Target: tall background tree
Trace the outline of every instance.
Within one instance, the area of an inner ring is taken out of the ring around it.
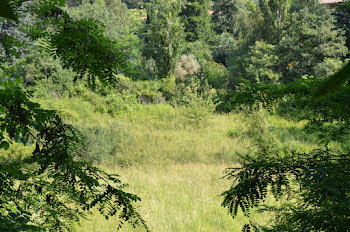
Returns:
[[[184,35],[184,29],[179,16],[182,6],[180,1],[176,0],[167,1],[163,0],[151,0],[146,4],[147,14],[147,19],[143,36],[145,40],[145,45],[143,53],[147,58],[151,58],[154,60],[156,68],[156,73],[160,79],[171,75],[174,73],[176,61],[179,57],[183,49]]]
[[[180,14],[181,20],[184,26],[185,40],[185,44],[184,53],[190,54],[194,54],[201,64],[204,64],[207,60],[211,60],[211,54],[210,47],[213,43],[214,37],[214,31],[212,30],[211,17],[212,1],[208,0],[187,0],[189,1],[184,1],[181,13]]]
[[[209,0],[188,0],[183,4],[183,8],[180,15],[182,19],[184,26],[184,31],[186,35],[185,39],[188,42],[202,41],[203,42],[210,42],[213,38],[213,33],[211,27],[211,12],[212,2]]]
[[[93,18],[104,24],[105,35],[111,39],[116,41],[121,39],[123,35],[126,35],[126,30],[128,26],[128,13],[126,4],[119,0],[111,0],[93,1],[83,0],[79,6],[67,9],[72,18],[83,19]]]
[[[251,69],[247,70],[247,63],[251,63],[255,59],[252,45],[257,41],[260,41],[271,45],[276,46],[275,54],[278,58],[271,64],[269,69],[276,75],[281,73],[280,81],[284,82],[288,82],[305,74],[320,76],[332,74],[340,68],[348,51],[345,45],[344,31],[336,26],[332,11],[325,6],[321,5],[314,1],[271,1],[261,1],[252,8],[255,16],[255,23],[254,32],[239,40],[236,46],[231,51],[231,56],[227,58],[227,63],[231,71],[233,76],[245,78],[255,81],[248,76]],[[271,62],[266,60],[266,64]]]

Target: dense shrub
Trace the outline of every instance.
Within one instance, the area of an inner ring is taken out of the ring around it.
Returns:
[[[113,160],[118,164],[118,153],[123,152],[124,148],[124,145],[128,143],[128,140],[132,140],[132,138],[129,134],[127,128],[121,124],[114,122],[103,125],[98,125],[98,124],[90,126],[83,125],[77,128],[82,132],[86,139],[84,148],[83,156],[79,157],[91,162],[96,163],[105,162]],[[119,163],[121,165],[123,163]]]
[[[228,78],[229,74],[227,70],[223,64],[217,63],[213,61],[208,61],[203,67],[203,75],[204,77],[212,87],[220,89],[223,88],[225,88],[228,81]]]
[[[182,122],[185,127],[195,128],[196,129],[204,127],[209,123],[210,116],[211,114],[214,110],[214,105],[210,99],[206,100],[199,98],[194,98],[186,105],[181,109],[180,110],[182,117]]]

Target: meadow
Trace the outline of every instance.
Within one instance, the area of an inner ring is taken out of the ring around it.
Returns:
[[[95,109],[96,105],[80,98],[62,99],[54,101],[40,100],[45,107],[59,109],[65,119],[82,130],[88,138],[86,158],[90,160],[108,172],[119,174],[122,181],[129,184],[127,190],[141,197],[142,201],[137,204],[138,209],[152,231],[172,231],[176,232],[195,231],[240,231],[247,219],[242,213],[233,220],[226,210],[220,206],[223,199],[220,194],[229,188],[230,181],[222,178],[225,168],[239,166],[240,156],[254,153],[256,149],[256,143],[260,138],[274,140],[265,142],[277,147],[282,146],[302,150],[307,150],[316,147],[316,139],[302,132],[303,122],[294,122],[262,111],[254,114],[248,114],[241,112],[226,114],[213,113],[209,108],[201,109],[191,106],[184,106],[175,108],[166,104],[137,105],[128,110],[121,111],[117,114],[102,113]],[[97,212],[87,216],[75,229],[79,232],[87,231],[100,232],[115,231],[118,224],[117,218],[111,218],[107,221]],[[258,214],[252,212],[252,219],[262,224],[267,223],[270,215]],[[126,223],[120,231],[144,231],[140,228],[134,229]],[[262,136],[257,136],[260,130],[264,131]],[[276,204],[271,197],[272,204]]]
[[[107,172],[120,175],[122,182],[128,184],[127,191],[139,196],[142,200],[135,205],[152,232],[187,232],[228,231],[239,232],[248,221],[241,211],[234,220],[221,205],[224,197],[220,195],[230,187],[231,181],[223,178],[225,169],[231,167],[238,167],[242,156],[253,155],[263,146],[283,152],[283,149],[306,152],[318,147],[317,137],[304,132],[305,121],[298,122],[278,116],[277,112],[264,110],[249,112],[242,110],[230,113],[216,113],[211,105],[199,104],[192,104],[175,107],[169,104],[146,104],[123,102],[123,110],[117,109],[115,105],[108,110],[102,109],[106,104],[93,97],[80,97],[44,98],[36,99],[44,108],[58,110],[64,120],[79,129],[86,138],[84,152],[82,158],[90,161]],[[117,216],[106,220],[96,209],[74,226],[77,232],[103,232],[116,231],[119,223]],[[252,211],[250,219],[260,224],[267,224],[273,215]],[[17,145],[8,150],[9,154],[15,150],[20,156],[33,148]],[[141,228],[133,228],[126,222],[119,232],[145,231]],[[329,148],[350,150],[333,142]],[[279,204],[270,196],[266,204],[274,205]]]

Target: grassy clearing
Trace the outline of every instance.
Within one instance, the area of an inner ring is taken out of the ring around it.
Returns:
[[[238,158],[237,154],[244,155],[253,152],[251,140],[248,132],[251,122],[258,119],[252,117],[248,117],[244,114],[214,114],[197,107],[182,107],[174,108],[169,105],[162,104],[138,105],[129,110],[123,111],[116,115],[112,115],[96,111],[96,105],[78,98],[63,99],[55,101],[41,101],[46,107],[60,110],[68,122],[81,129],[88,138],[89,144],[88,154],[85,158],[102,163],[106,166],[128,166],[138,164],[142,164],[201,163],[209,164],[218,163],[228,163],[237,162]],[[264,119],[267,132],[275,137],[277,143],[285,145],[292,149],[303,150],[315,147],[315,138],[302,132],[303,123],[297,123],[285,120],[279,117],[265,114]]]
[[[171,164],[173,165],[151,166],[134,166],[134,167],[111,170],[120,173],[124,180],[130,184],[129,190],[142,198],[142,202],[138,205],[141,213],[153,232],[164,232],[168,231],[185,232],[192,232],[222,231],[239,232],[246,219],[240,215],[235,221],[227,214],[226,210],[219,206],[223,199],[218,195],[228,188],[228,181],[221,179],[223,169],[229,164],[218,164],[214,165],[200,164]],[[91,231],[100,232],[109,232],[116,231],[117,223],[116,219],[111,218],[108,222],[102,217],[97,214],[89,216],[89,220],[82,221],[81,226],[76,230],[79,232]],[[127,232],[136,230],[127,225],[120,231]],[[255,218],[261,222],[264,222],[264,218]],[[143,231],[141,229],[137,229],[136,231]]]
[[[203,114],[201,119],[191,120],[188,108],[182,107],[174,108],[169,105],[145,105],[134,110],[124,112],[114,117],[108,114],[104,114],[94,111],[93,107],[90,103],[76,99],[67,100],[63,99],[55,102],[50,101],[46,102],[42,101],[48,108],[54,108],[60,110],[68,122],[83,130],[88,137],[91,137],[91,146],[95,146],[93,156],[105,166],[126,166],[140,164],[202,163],[210,164],[217,163],[237,162],[237,157],[236,153],[242,153],[246,152],[249,141],[241,141],[237,138],[231,138],[227,135],[229,129],[239,130],[241,124],[240,117],[225,115]],[[112,145],[110,151],[100,154],[99,150]],[[205,125],[198,124],[198,120],[205,121]]]
[[[111,114],[97,110],[95,103],[76,98],[62,99],[55,101],[40,100],[48,108],[59,109],[66,120],[82,130],[87,137],[87,156],[83,157],[91,160],[107,171],[120,174],[123,181],[131,186],[127,190],[136,194],[142,198],[142,202],[138,203],[139,210],[152,231],[168,232],[209,231],[239,231],[246,220],[241,214],[235,221],[228,215],[225,209],[220,206],[222,199],[219,195],[228,188],[230,182],[221,179],[223,169],[237,165],[239,155],[252,154],[255,150],[253,137],[259,137],[260,129],[264,131],[262,137],[268,137],[276,148],[283,147],[303,151],[316,147],[316,138],[305,135],[302,130],[304,122],[296,123],[263,112],[250,115],[241,113],[225,114],[214,114],[196,106],[192,108],[188,106],[175,108],[164,104],[136,105],[116,114]],[[117,221],[113,218],[107,221],[96,212],[83,221],[80,226],[76,226],[78,232],[88,231],[95,232],[116,231]],[[253,218],[262,224],[267,221],[269,217],[252,213]],[[135,230],[126,226],[120,231],[127,232]]]

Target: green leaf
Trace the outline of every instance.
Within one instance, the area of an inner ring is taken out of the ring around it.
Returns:
[[[2,148],[6,150],[8,150],[10,145],[9,144],[8,142],[4,141],[3,140],[0,144],[0,148]]]
[[[9,3],[9,0],[2,0],[0,4],[0,17],[2,17],[13,20],[17,21],[18,20],[18,16],[15,14],[13,9]]]

